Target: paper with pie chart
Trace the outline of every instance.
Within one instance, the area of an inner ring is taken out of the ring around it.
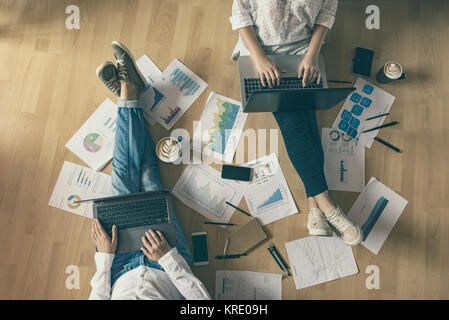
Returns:
[[[220,172],[205,164],[199,165],[189,165],[180,177],[172,191],[173,195],[186,205],[201,214],[208,219],[214,222],[228,223],[235,209],[227,205],[226,201],[238,206],[243,196],[242,187],[236,182],[229,180],[221,179]]]
[[[65,146],[92,168],[97,171],[103,169],[112,158],[113,154],[117,117],[117,106],[110,99],[106,99],[81,127],[69,141]]]
[[[290,191],[275,153],[269,155],[246,164],[244,166],[253,168],[253,176],[251,181],[247,183],[245,194],[245,199],[251,214],[257,218],[263,226],[298,212],[296,205]]]
[[[93,218],[92,203],[73,203],[76,201],[95,198],[106,197],[111,195],[111,178],[109,175],[99,172],[95,172],[94,170],[66,161],[63,166],[50,199],[49,205],[69,212],[89,218]]]

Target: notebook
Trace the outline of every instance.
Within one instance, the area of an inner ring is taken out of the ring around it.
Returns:
[[[256,218],[252,218],[250,222],[246,223],[236,230],[228,235],[227,240],[227,247],[226,254],[241,254],[245,253],[267,238],[267,236],[263,229],[261,225]]]

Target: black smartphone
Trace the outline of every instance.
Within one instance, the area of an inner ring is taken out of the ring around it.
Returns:
[[[374,52],[374,51],[367,49],[359,47],[356,48],[355,56],[353,60],[353,67],[352,74],[364,77],[369,78],[371,73],[372,63]]]
[[[247,167],[236,166],[228,165],[223,165],[222,170],[222,176],[220,176],[224,179],[229,179],[243,181],[250,181],[251,177],[252,169]]]

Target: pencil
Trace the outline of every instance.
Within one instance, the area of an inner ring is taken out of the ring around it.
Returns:
[[[231,226],[235,226],[238,224],[228,223],[223,223],[213,222],[209,222],[205,221],[204,224],[213,225],[220,225]]]
[[[393,126],[399,123],[400,122],[395,121],[394,122],[388,123],[374,128],[363,131],[362,133],[365,133],[373,131],[384,128]]]
[[[226,204],[227,204],[237,210],[243,213],[248,216],[252,217],[249,213],[241,209],[227,201],[226,200]]]
[[[382,114],[375,116],[365,119],[366,121],[369,120],[377,119],[378,118],[389,115],[389,113],[384,113],[386,114]]]
[[[217,254],[216,259],[231,259],[240,258],[242,256],[247,256],[247,253],[243,253],[245,254],[241,254],[225,255],[220,255],[222,256],[218,255]]]
[[[399,153],[403,153],[401,152],[403,151],[398,148],[394,146],[382,139],[377,137],[373,138],[378,142],[395,151]]]

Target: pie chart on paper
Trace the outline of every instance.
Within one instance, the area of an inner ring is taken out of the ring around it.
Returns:
[[[84,139],[83,143],[84,147],[88,152],[95,153],[99,151],[103,146],[104,141],[101,135],[97,133],[89,133]]]

